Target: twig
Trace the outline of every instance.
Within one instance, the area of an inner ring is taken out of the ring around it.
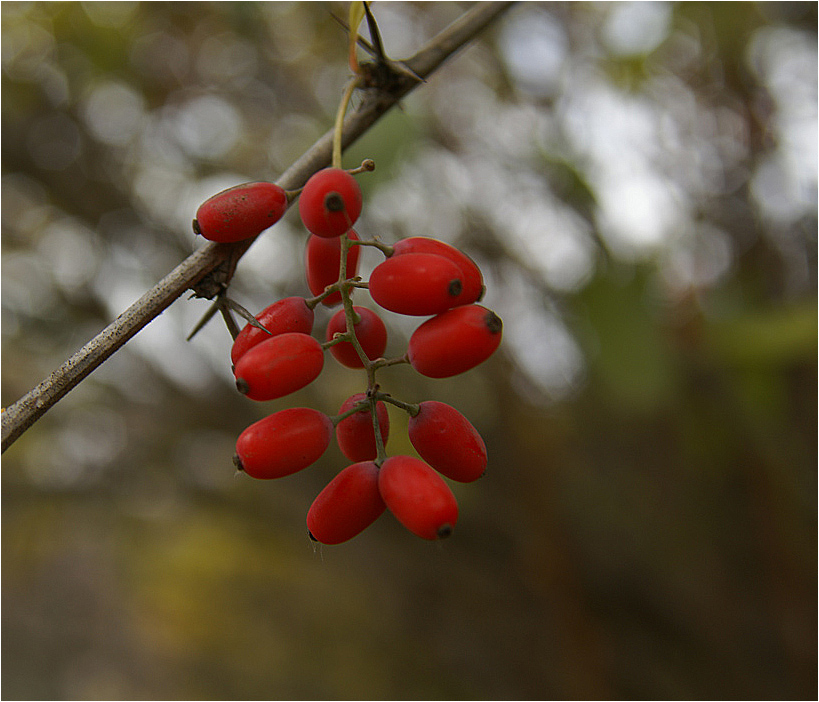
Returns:
[[[253,243],[253,238],[233,244],[208,243],[186,259],[96,336],[29,392],[2,412],[2,452],[46,412],[137,333],[166,309],[189,288],[198,295],[210,299],[228,284],[238,261]],[[459,49],[468,43],[510,6],[511,2],[478,2],[452,24],[434,37],[412,57],[403,62],[421,78],[426,78]],[[347,147],[370,128],[382,115],[419,84],[415,77],[398,71],[393,82],[377,90],[366,91],[361,105],[346,118],[342,134],[342,145]],[[277,183],[287,190],[296,190],[304,185],[311,174],[331,163],[333,129],[326,133],[281,176]]]

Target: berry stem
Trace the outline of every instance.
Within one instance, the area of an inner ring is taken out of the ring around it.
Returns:
[[[334,426],[337,426],[340,422],[356,413],[369,408],[369,400],[362,400],[344,412],[330,418]]]
[[[368,246],[377,248],[387,257],[393,256],[394,251],[394,247],[384,243],[376,239],[371,239],[369,240],[356,240],[351,242],[352,245],[359,246]]]
[[[370,159],[364,159],[359,167],[351,169],[347,169],[347,172],[351,175],[355,176],[365,172],[371,172],[375,170],[375,164],[374,160]]]
[[[359,76],[354,76],[348,83],[345,89],[338,107],[335,120],[333,133],[332,166],[336,168],[341,168],[342,162],[342,140],[344,116],[345,116],[352,94],[359,84]]]
[[[376,445],[377,456],[374,462],[379,468],[387,457],[377,412],[377,386],[373,386],[372,393],[368,387],[368,394],[367,392],[373,425],[374,436]]]
[[[409,363],[409,358],[405,355],[400,357],[396,357],[391,359],[382,358],[376,359],[370,362],[374,370],[389,366]]]
[[[327,286],[322,293],[312,298],[305,299],[305,303],[309,309],[314,309],[326,298],[337,291],[341,291],[342,286],[338,281]],[[366,287],[366,284],[362,285],[358,284],[361,278],[357,278],[351,279],[345,282],[345,286],[354,287]]]
[[[376,399],[385,401],[394,405],[407,412],[412,417],[416,416],[420,411],[420,404],[407,403],[399,400],[386,393],[377,392],[376,395]]]
[[[322,349],[325,350],[337,344],[350,341],[350,335],[347,333],[343,333],[339,332],[331,339],[326,341],[321,344]]]
[[[341,237],[340,248],[340,266],[338,286],[341,294],[345,317],[347,331],[346,335],[349,339],[368,372],[369,388],[374,385],[374,376],[370,370],[371,363],[355,334],[355,324],[361,321],[360,316],[354,311],[351,293],[351,289],[360,286],[354,281],[346,281],[346,264],[351,240],[346,234]]]

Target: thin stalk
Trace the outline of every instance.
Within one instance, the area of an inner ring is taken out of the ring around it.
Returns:
[[[407,403],[397,399],[386,393],[380,393],[376,393],[376,398],[394,405],[407,412],[412,417],[416,416],[420,410],[420,405],[413,403]]]
[[[340,422],[348,417],[369,407],[369,400],[362,400],[344,412],[330,418],[334,426],[337,426]]]
[[[387,457],[384,443],[380,428],[380,424],[377,412],[377,401],[375,392],[371,393],[367,392],[370,406],[370,411],[372,419],[377,454],[374,463],[380,467]]]
[[[356,246],[367,246],[376,248],[380,251],[387,257],[393,256],[394,251],[394,247],[384,243],[376,239],[369,240],[355,240],[351,242],[351,245]]]
[[[359,84],[359,78],[356,76],[350,80],[346,86],[337,110],[333,131],[333,148],[331,161],[331,165],[336,168],[342,168],[342,143],[344,119],[346,113],[353,93]]]

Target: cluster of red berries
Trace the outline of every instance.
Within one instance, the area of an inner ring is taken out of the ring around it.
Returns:
[[[307,524],[311,538],[326,544],[339,544],[359,534],[387,509],[410,531],[427,540],[449,536],[458,518],[457,501],[443,476],[458,482],[473,482],[485,472],[487,461],[486,445],[472,424],[455,408],[440,402],[404,403],[381,391],[373,379],[377,368],[406,362],[425,377],[442,378],[461,374],[486,360],[500,345],[503,324],[497,314],[478,304],[484,290],[482,274],[474,261],[453,246],[431,237],[409,237],[389,246],[375,240],[362,240],[352,228],[362,209],[362,192],[353,174],[372,168],[372,161],[365,167],[352,171],[329,167],[314,174],[300,192],[299,213],[309,234],[305,257],[306,278],[314,298],[290,297],[276,301],[252,319],[236,336],[230,353],[238,390],[252,400],[265,401],[283,397],[310,384],[322,371],[326,349],[344,367],[367,370],[368,389],[348,398],[334,417],[314,409],[302,407],[280,410],[247,427],[236,440],[235,466],[254,478],[269,479],[294,474],[319,460],[335,434],[339,448],[351,462],[321,491],[308,511]],[[193,230],[212,241],[231,242],[255,236],[279,220],[296,194],[271,183],[250,183],[226,190],[209,199],[198,209]],[[352,292],[367,287],[374,302],[383,309],[405,315],[429,317],[412,333],[405,356],[384,359],[388,330],[380,316],[368,308],[351,304]],[[409,412],[408,436],[420,458],[404,455],[387,457],[384,449],[390,433],[386,401]],[[356,275],[361,246],[375,246],[386,256],[365,283]],[[315,309],[320,303],[329,307],[343,303],[327,324],[324,344],[312,336]]]

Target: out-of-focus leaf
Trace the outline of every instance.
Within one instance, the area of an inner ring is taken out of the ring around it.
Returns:
[[[720,358],[732,364],[744,365],[783,364],[816,358],[818,325],[815,300],[795,306],[771,309],[764,311],[750,311],[739,317],[710,325],[707,329],[708,342]]]
[[[670,356],[670,346],[664,339],[652,312],[646,290],[646,277],[638,274],[623,282],[600,274],[581,294],[586,317],[593,331],[585,338],[591,367],[609,391],[624,408],[638,411],[651,410],[664,402],[673,389],[674,366]]]

